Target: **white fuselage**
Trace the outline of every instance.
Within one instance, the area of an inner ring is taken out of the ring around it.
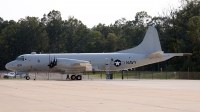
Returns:
[[[51,70],[51,72],[59,72],[70,73],[74,73],[75,69],[76,68],[71,68],[69,67],[64,69],[60,69],[56,67],[56,66],[50,69],[48,65],[49,63],[55,59],[61,58],[72,59],[82,60],[89,61],[95,71],[104,70],[106,69],[106,64],[108,64],[110,72],[111,71],[115,71],[124,70],[146,65],[149,64],[163,61],[173,57],[173,55],[165,54],[160,58],[155,58],[149,59],[151,58],[146,58],[146,54],[125,53],[124,53],[61,53],[57,54],[27,54],[19,56],[18,58],[22,57],[25,59],[21,60],[15,60],[6,64],[6,68],[13,71],[32,72],[46,72]]]

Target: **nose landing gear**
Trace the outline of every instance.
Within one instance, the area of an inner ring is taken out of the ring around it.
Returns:
[[[29,76],[25,76],[26,80],[30,80],[30,77]]]

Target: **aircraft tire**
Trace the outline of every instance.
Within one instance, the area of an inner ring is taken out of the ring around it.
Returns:
[[[76,78],[76,80],[82,80],[82,76],[81,75],[77,75]]]
[[[76,76],[74,75],[72,75],[71,78],[71,80],[76,80]]]
[[[26,80],[30,80],[30,77],[28,76],[26,76]]]

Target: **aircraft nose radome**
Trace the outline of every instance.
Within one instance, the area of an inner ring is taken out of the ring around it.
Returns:
[[[6,69],[10,70],[11,66],[10,62],[9,64],[8,62],[5,66]]]

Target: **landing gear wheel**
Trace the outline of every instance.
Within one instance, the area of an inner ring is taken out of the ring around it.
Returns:
[[[31,78],[28,76],[26,76],[26,80],[29,80]]]
[[[71,78],[71,80],[76,80],[76,76],[74,75],[72,75]]]
[[[77,75],[76,78],[76,80],[82,80],[82,76],[81,75]]]

